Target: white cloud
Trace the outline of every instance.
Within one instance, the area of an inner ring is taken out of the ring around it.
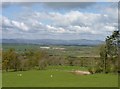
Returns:
[[[8,27],[15,29],[19,29],[23,31],[28,31],[29,29],[27,25],[25,25],[25,23],[13,20],[11,20],[6,17],[2,17],[2,25],[5,27],[10,28]]]
[[[30,33],[34,34],[34,33],[38,34],[38,33],[42,34],[43,33],[60,34],[74,34],[72,35],[78,34],[82,35],[80,34],[96,35],[101,36],[101,35],[105,36],[109,34],[113,31],[117,29],[117,20],[118,18],[116,17],[117,13],[117,10],[115,9],[108,8],[104,10],[107,12],[101,13],[90,13],[82,12],[75,10],[77,11],[72,11],[72,10],[68,12],[64,13],[56,12],[40,12],[34,11],[32,12],[22,13],[21,17],[19,16],[20,17],[19,20],[11,20],[6,17],[3,17],[2,23],[4,27],[3,26],[3,31],[6,26],[7,30],[9,28],[19,29],[19,31],[24,31],[29,34]]]
[[[108,31],[113,32],[115,29],[115,27],[111,26],[105,26],[106,31]]]
[[[12,22],[11,20],[12,25],[19,29],[23,30],[24,31],[28,31],[30,29],[22,22],[18,22],[13,20]]]
[[[11,21],[6,17],[2,17],[2,24],[6,26],[12,26]]]
[[[46,27],[49,32],[58,33],[62,33],[66,32],[64,28],[58,27],[57,28],[49,25],[46,26]]]
[[[32,14],[35,16],[31,16],[34,18],[26,17],[24,17],[24,19],[27,24],[27,25],[23,22],[13,21],[15,20],[9,20],[8,18],[4,17],[3,18],[3,24],[7,25],[5,26],[10,26],[15,27],[24,31],[33,30],[42,30],[54,33],[83,33],[98,34],[96,33],[100,31],[97,31],[100,26],[101,26],[101,29],[104,28],[104,25],[109,24],[111,24],[107,21],[105,21],[108,17],[108,15],[95,14],[91,13],[82,13],[78,11],[72,11],[70,12],[65,14],[55,13],[43,13],[37,12],[37,14]],[[46,24],[39,21],[43,20],[47,20],[46,19],[49,21],[50,19],[51,23],[50,24]],[[107,27],[109,26],[105,27],[109,31],[113,31],[114,27]],[[104,24],[104,21],[108,23]],[[29,21],[26,20],[29,19]],[[42,19],[41,17],[42,15]]]
[[[93,34],[97,34],[97,32],[96,32],[89,27],[85,27],[75,26],[71,26],[70,29],[73,29],[74,32],[79,33],[86,33]]]

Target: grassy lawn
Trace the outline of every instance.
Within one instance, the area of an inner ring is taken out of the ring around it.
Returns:
[[[117,74],[101,74],[85,75],[76,75],[69,72],[67,71],[75,69],[86,70],[86,68],[72,67],[67,66],[59,67],[61,66],[55,67],[57,66],[51,66],[53,67],[49,67],[45,70],[33,70],[27,71],[11,72],[4,72],[3,75],[3,87],[117,87],[118,85],[118,78]],[[19,76],[19,74],[22,74],[22,76]],[[52,75],[53,77],[50,76]]]

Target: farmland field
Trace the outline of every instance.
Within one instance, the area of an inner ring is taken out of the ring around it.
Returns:
[[[69,71],[73,69],[86,70],[87,68],[74,67],[68,66],[51,66],[46,69],[47,70],[42,70],[38,71],[36,70],[24,71],[3,73],[3,87],[117,87],[118,85],[118,78],[117,74],[101,74],[85,75],[76,75],[69,72]],[[21,76],[18,75],[21,74]],[[52,78],[51,76],[52,74]]]
[[[64,56],[68,55],[72,56],[85,57],[85,56],[89,57],[93,56],[91,57],[98,56],[99,56],[99,47],[100,49],[99,45],[95,46],[57,46],[59,45],[54,46],[52,45],[46,46],[31,44],[3,44],[3,46],[2,46],[4,50],[8,50],[9,48],[13,48],[17,50],[15,51],[22,52],[26,49],[42,49],[39,47],[50,47],[50,49],[45,49],[48,53],[56,55]],[[56,48],[64,48],[64,50],[54,49]]]

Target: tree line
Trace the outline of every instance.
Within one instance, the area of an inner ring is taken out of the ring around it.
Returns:
[[[16,51],[15,49],[11,48],[5,51],[3,51],[2,66],[3,70],[8,71],[23,71],[33,69],[41,70],[46,69],[47,66],[55,65],[66,66],[75,66],[88,67],[92,65],[100,59],[97,57],[82,57],[78,58],[80,57],[64,56],[52,55],[47,52],[43,50],[37,49],[33,49],[35,50],[31,49],[25,50],[25,51],[21,53]]]

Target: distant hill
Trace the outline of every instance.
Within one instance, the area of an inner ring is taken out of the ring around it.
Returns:
[[[2,39],[2,43],[11,43],[24,44],[34,44],[47,45],[96,45],[104,43],[104,41],[96,40],[88,40],[84,39],[74,40],[62,40],[48,39],[38,39],[40,40],[36,39],[38,40],[23,39]]]

